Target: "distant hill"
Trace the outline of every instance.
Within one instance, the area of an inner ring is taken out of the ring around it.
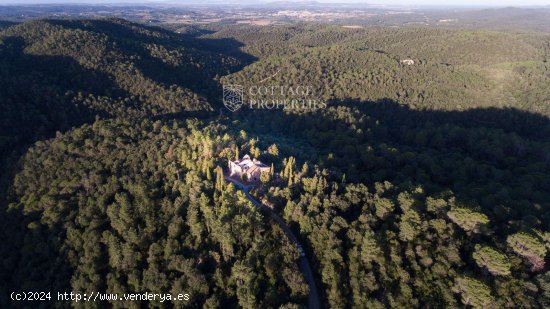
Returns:
[[[433,21],[449,19],[453,19],[453,22],[447,25],[453,26],[473,28],[481,28],[504,29],[515,31],[535,31],[546,32],[550,31],[550,6],[544,7],[516,7],[492,8],[477,10],[473,9],[461,11],[451,11],[429,12],[427,14]]]
[[[550,116],[550,63],[550,35],[541,33],[517,33],[483,30],[457,30],[409,27],[405,28],[373,27],[361,29],[350,29],[337,26],[307,25],[269,28],[241,27],[222,27],[213,37],[234,37],[245,42],[245,50],[261,59],[247,68],[224,78],[225,83],[253,84],[280,70],[280,74],[269,81],[275,85],[309,85],[314,87],[317,96],[326,100],[341,99],[374,100],[389,98],[412,107],[445,110],[464,110],[477,107],[514,107]],[[410,66],[402,65],[399,60],[412,58],[416,64]]]

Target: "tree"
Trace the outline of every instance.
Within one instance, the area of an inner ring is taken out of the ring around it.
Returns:
[[[410,241],[414,239],[420,232],[419,227],[421,223],[421,219],[419,215],[415,210],[410,209],[404,213],[401,217],[399,225],[399,236],[401,240],[406,241]]]
[[[281,175],[282,177],[287,179],[288,180],[288,184],[290,187],[293,183],[294,174],[295,168],[295,158],[291,156],[286,161],[285,159],[283,171]]]
[[[251,153],[253,157],[254,158],[258,158],[260,156],[261,152],[259,148],[257,147],[252,147],[251,152]]]
[[[307,162],[303,162],[305,163],[303,164],[301,172],[302,176],[307,176],[307,175],[309,171],[309,166]]]
[[[260,181],[264,184],[266,184],[270,182],[271,178],[270,173],[266,172],[262,172],[260,175]]]
[[[362,238],[361,249],[361,258],[364,263],[369,263],[377,259],[378,256],[382,251],[380,247],[375,238],[374,232],[371,230],[367,230]]]
[[[223,169],[219,166],[217,166],[215,170],[216,176],[216,180],[215,189],[219,191],[223,191],[225,183],[225,181],[223,173]]]
[[[426,200],[426,208],[428,212],[437,213],[444,211],[448,207],[447,202],[443,199],[438,199],[430,197],[429,196]]]
[[[478,212],[473,211],[467,208],[457,208],[450,210],[447,214],[450,219],[464,230],[469,233],[478,233],[484,229],[489,222],[488,218],[485,214]]]
[[[532,235],[524,232],[518,232],[520,233],[513,234],[507,237],[507,243],[510,248],[517,254],[521,256],[527,260],[531,265],[531,271],[539,271],[544,269],[545,262],[544,260],[547,253],[547,249],[544,244]]]
[[[455,285],[453,291],[460,294],[463,305],[469,305],[475,308],[485,309],[490,308],[495,308],[494,299],[492,295],[488,286],[484,283],[476,279],[469,277],[464,276],[462,277],[458,277],[455,281]]]
[[[385,219],[386,216],[394,210],[395,206],[393,202],[389,199],[385,198],[379,198],[375,200],[375,210],[376,216],[380,218],[381,219]]]
[[[279,150],[276,144],[273,144],[269,146],[267,150],[268,153],[276,157],[279,155]]]
[[[231,276],[234,281],[236,286],[237,296],[240,305],[244,308],[257,308],[256,297],[258,293],[259,286],[257,280],[257,276],[255,270],[249,266],[244,262],[237,261],[231,270]]]
[[[511,274],[510,270],[511,264],[508,259],[506,255],[496,250],[489,246],[476,245],[473,257],[479,267],[487,269],[491,274],[496,275],[506,276]]]

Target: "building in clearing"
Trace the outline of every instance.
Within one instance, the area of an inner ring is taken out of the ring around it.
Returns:
[[[241,160],[233,161],[229,161],[229,167],[230,177],[233,176],[243,177],[243,175],[246,175],[246,179],[250,181],[259,181],[261,173],[266,172],[270,172],[270,167],[255,159],[251,159],[249,155],[245,155]]]

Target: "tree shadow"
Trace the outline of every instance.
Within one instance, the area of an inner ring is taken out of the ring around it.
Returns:
[[[3,47],[0,52],[2,70],[0,78],[0,92],[2,113],[0,127],[1,156],[5,156],[18,145],[29,144],[37,140],[51,137],[56,130],[62,132],[85,123],[93,121],[96,115],[105,117],[109,115],[107,111],[96,109],[74,102],[73,97],[80,95],[93,94],[97,96],[122,97],[129,95],[115,83],[107,74],[93,70],[85,68],[70,57],[33,55],[24,52],[25,45],[22,39],[17,37],[8,37],[3,39]]]
[[[300,140],[297,144],[283,150],[302,161],[308,160],[331,171],[331,177],[336,180],[341,179],[344,174],[347,182],[361,182],[373,187],[376,182],[388,181],[409,187],[422,186],[428,194],[438,195],[445,194],[450,190],[462,201],[478,205],[494,219],[515,221],[509,226],[520,228],[530,222],[531,227],[550,229],[549,195],[550,171],[550,121],[548,117],[515,109],[481,108],[462,111],[447,111],[417,110],[389,99],[373,102],[363,102],[347,100],[330,102],[328,109],[302,113],[289,113],[273,110],[244,110],[235,116],[248,131],[265,139],[265,147],[278,140]]]
[[[17,24],[16,22],[4,20],[0,20],[0,31],[4,29],[12,26]]]
[[[348,183],[364,183],[372,193],[377,185],[387,181],[393,184],[397,192],[414,192],[419,187],[426,196],[445,199],[454,196],[457,204],[482,212],[490,218],[490,233],[470,236],[472,243],[484,242],[506,244],[506,236],[521,231],[550,231],[550,134],[550,121],[548,117],[511,108],[479,108],[463,111],[449,111],[417,110],[389,99],[372,102],[365,102],[349,100],[332,100],[327,109],[298,113],[291,113],[278,110],[242,110],[231,118],[232,123],[241,123],[237,131],[244,127],[251,136],[258,138],[263,149],[275,142],[286,158],[291,155],[298,159],[297,170],[305,160],[310,162],[310,169],[328,170],[327,179],[341,183],[343,178]],[[335,214],[349,222],[356,222],[361,213],[361,208],[351,207]],[[318,284],[322,287],[319,262],[313,255]],[[285,148],[279,141],[292,141],[291,145]],[[290,224],[299,236],[300,228],[295,224]],[[282,168],[279,162],[275,162],[277,171]],[[310,249],[309,239],[303,239]]]

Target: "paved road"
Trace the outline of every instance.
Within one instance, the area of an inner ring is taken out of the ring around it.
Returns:
[[[252,203],[255,206],[260,210],[264,210],[269,213],[273,221],[275,221],[288,237],[298,248],[303,248],[296,237],[288,226],[283,220],[282,218],[272,211],[272,209],[256,200],[248,191],[249,188],[227,177],[223,177],[228,181],[233,182],[237,188],[241,189]],[[299,266],[309,287],[308,306],[311,309],[320,309],[320,303],[314,278],[310,265],[305,255],[300,256]],[[301,252],[305,252],[302,249]]]

